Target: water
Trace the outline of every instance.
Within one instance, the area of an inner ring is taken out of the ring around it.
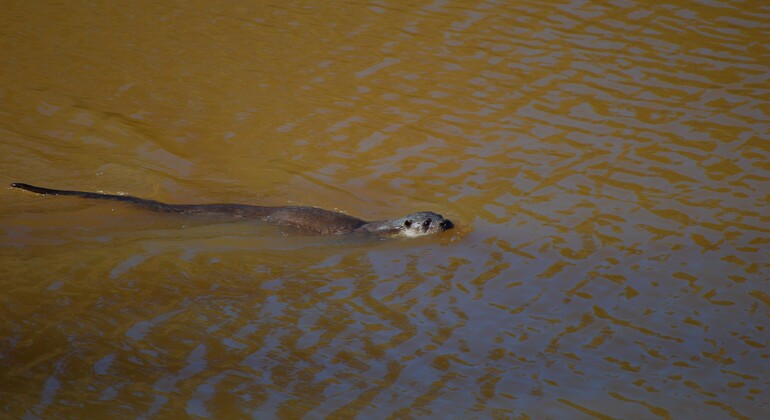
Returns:
[[[770,411],[767,361],[770,306],[770,106],[769,7],[762,2],[442,2],[418,4],[398,2],[320,4],[282,1],[217,4],[207,2],[123,5],[80,2],[6,4],[0,20],[0,110],[0,181],[129,194],[170,202],[235,202],[271,205],[314,205],[374,220],[430,209],[454,220],[457,228],[436,238],[388,241],[302,236],[249,222],[155,214],[113,203],[38,196],[11,188],[0,189],[0,375],[0,409],[4,417],[112,417],[404,418],[763,418]]]

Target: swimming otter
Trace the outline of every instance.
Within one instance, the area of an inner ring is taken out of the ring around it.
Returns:
[[[354,233],[367,233],[379,236],[396,236],[415,237],[439,233],[454,227],[453,222],[434,212],[417,212],[398,219],[379,221],[367,221],[341,213],[313,207],[293,206],[270,207],[240,204],[168,204],[127,195],[117,195],[78,191],[49,189],[22,183],[12,183],[10,186],[41,194],[77,196],[82,198],[120,201],[138,205],[157,212],[178,213],[201,213],[224,214],[237,217],[252,218],[273,224],[293,227],[313,233],[327,235]]]

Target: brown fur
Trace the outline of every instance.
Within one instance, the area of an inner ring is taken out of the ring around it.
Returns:
[[[127,195],[117,195],[71,190],[58,190],[34,186],[22,183],[14,183],[10,186],[41,194],[73,196],[83,198],[119,201],[140,206],[157,212],[196,214],[223,214],[236,217],[251,218],[278,225],[289,226],[316,234],[330,235],[360,232],[377,234],[383,236],[401,235],[411,237],[435,233],[453,228],[452,222],[435,213],[429,212],[415,213],[400,219],[370,222],[338,212],[313,207],[295,206],[284,206],[274,207],[239,204],[169,204]]]

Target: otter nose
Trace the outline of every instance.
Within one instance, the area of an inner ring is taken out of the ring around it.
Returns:
[[[439,224],[445,231],[454,227],[454,225],[450,220],[446,219],[439,223]]]

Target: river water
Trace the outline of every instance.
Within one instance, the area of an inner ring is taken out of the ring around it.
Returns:
[[[770,411],[770,9],[766,1],[439,1],[281,2],[136,1],[4,2],[0,26],[0,210],[0,418],[166,418],[190,416],[221,418],[763,418]],[[249,221],[157,214],[117,203],[42,196],[7,187],[12,182],[140,196],[175,203],[233,202],[272,205],[314,205],[373,220],[398,217],[416,210],[435,210],[454,221],[457,228],[436,237],[407,240],[304,236]]]

